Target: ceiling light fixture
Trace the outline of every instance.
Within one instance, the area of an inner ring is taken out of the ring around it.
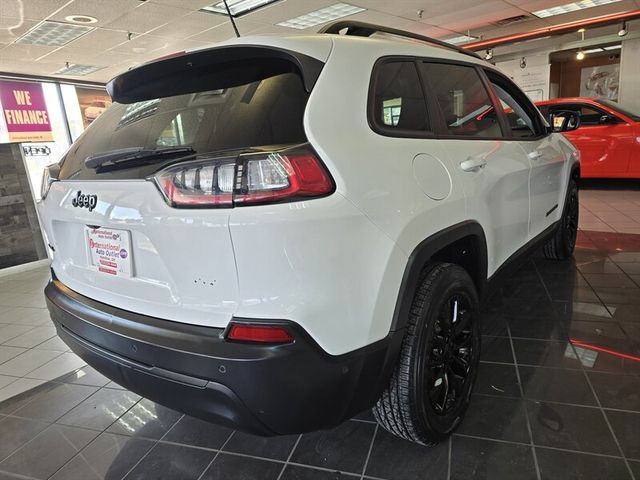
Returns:
[[[279,26],[297,29],[304,29],[358,13],[365,11],[367,9],[344,3],[337,3],[328,7],[314,11],[308,13],[276,24]]]
[[[479,39],[479,37],[476,37],[468,35],[459,35],[461,36],[453,37],[448,39],[444,39],[444,41],[451,44],[456,45],[473,41]]]
[[[102,69],[106,67],[93,65],[71,64],[67,61],[65,65],[66,66],[53,73],[53,75],[65,75],[82,76],[90,74]]]
[[[602,48],[595,48],[591,49],[585,50],[583,52],[584,54],[588,54],[604,52],[604,49]]]
[[[84,25],[79,25],[50,21],[44,21],[39,24],[30,30],[17,40],[16,43],[23,44],[27,44],[51,46],[63,46],[95,28]]]
[[[579,50],[576,55],[576,59],[580,61],[584,59],[585,57],[585,52],[581,50]]]
[[[544,9],[532,12],[533,15],[539,18],[546,18],[552,16],[560,15],[589,8],[615,3],[622,0],[583,0],[576,2],[570,3],[546,9]]]
[[[494,55],[494,53],[493,49],[487,49],[485,55],[485,59],[488,61],[492,59]]]
[[[619,37],[623,37],[627,35],[628,34],[627,23],[623,21],[621,29],[618,31],[618,35]]]
[[[83,24],[94,24],[98,22],[98,19],[94,17],[83,15],[71,15],[65,17],[65,20],[72,23]]]
[[[608,51],[617,50],[622,48],[622,45],[621,45],[617,44],[619,45],[615,45],[604,47],[603,46],[604,50]]]
[[[273,3],[274,3],[280,0],[227,0],[231,16],[235,18],[242,16]],[[201,11],[211,13],[220,14],[228,17],[228,14],[225,5],[223,1],[219,1],[207,6],[201,8]]]

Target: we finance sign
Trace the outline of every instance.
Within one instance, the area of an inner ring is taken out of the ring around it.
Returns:
[[[2,108],[4,119],[6,123],[9,141],[17,142],[36,141],[40,142],[53,140],[52,130],[41,83],[6,81],[0,81],[0,104]]]

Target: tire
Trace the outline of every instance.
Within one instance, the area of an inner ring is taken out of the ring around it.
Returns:
[[[457,264],[440,263],[431,266],[423,275],[414,297],[398,363],[391,377],[390,382],[373,409],[374,417],[381,426],[394,435],[424,445],[434,445],[449,435],[459,423],[467,409],[472,388],[477,373],[480,351],[479,303],[474,284],[466,271]],[[459,322],[454,334],[450,334],[450,327]],[[426,391],[427,385],[431,387],[428,395]]]
[[[548,259],[559,260],[565,260],[571,257],[575,249],[578,228],[579,212],[579,200],[578,187],[575,180],[571,179],[568,189],[566,203],[560,223],[559,227],[552,238],[544,245],[542,249],[544,257]]]

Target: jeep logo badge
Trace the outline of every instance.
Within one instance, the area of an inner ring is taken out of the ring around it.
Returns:
[[[78,191],[75,197],[72,198],[72,205],[75,207],[87,208],[90,212],[96,207],[97,203],[97,195],[93,194],[92,195],[88,194],[84,194],[80,191]]]

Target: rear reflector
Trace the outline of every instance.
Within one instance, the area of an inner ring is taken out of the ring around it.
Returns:
[[[207,208],[240,206],[301,200],[330,194],[334,188],[333,181],[322,163],[311,149],[299,148],[267,153],[253,153],[239,156],[235,158],[215,159],[181,163],[160,172],[153,177],[170,205],[175,207],[190,208],[203,207]]]
[[[227,335],[227,340],[267,343],[290,343],[294,341],[293,336],[289,333],[285,327],[278,326],[260,325],[233,324],[230,329]]]

